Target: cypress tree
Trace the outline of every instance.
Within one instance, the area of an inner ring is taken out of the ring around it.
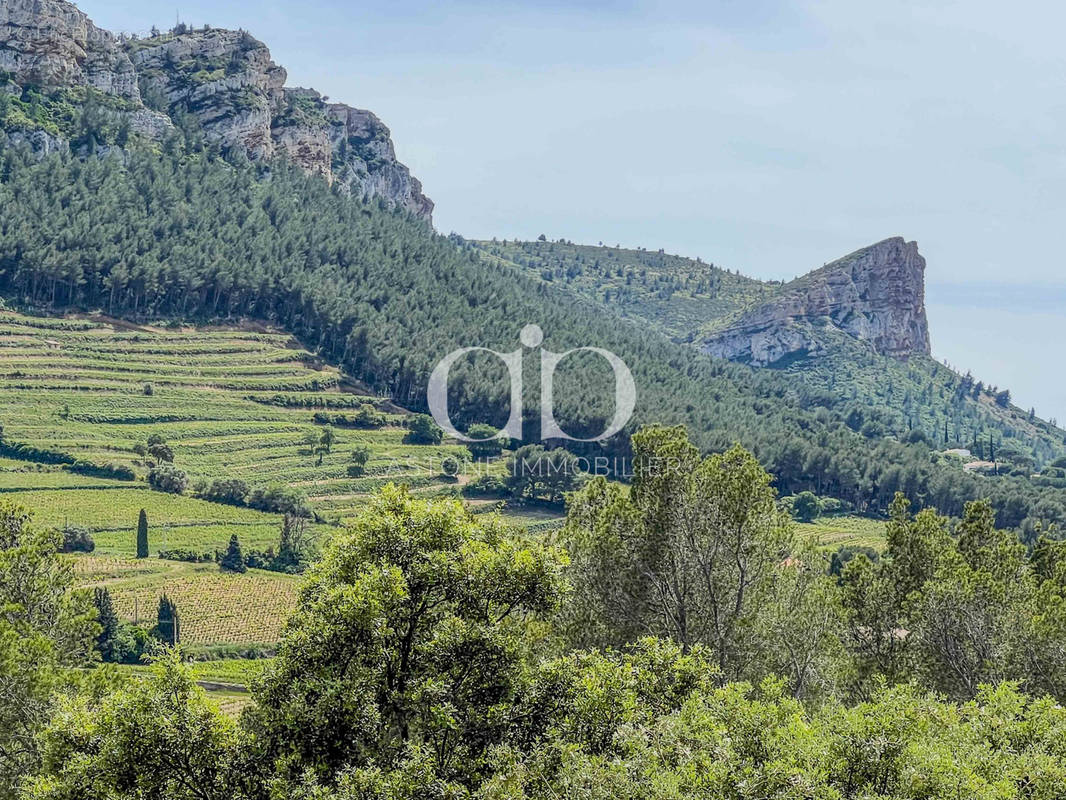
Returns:
[[[176,646],[180,641],[179,617],[176,604],[164,594],[160,598],[157,614],[157,624],[154,633],[162,642]]]
[[[236,534],[232,534],[229,543],[227,550],[220,562],[220,567],[225,570],[241,573],[247,572],[247,568],[238,538]]]
[[[148,532],[148,525],[146,511],[142,508],[139,513],[137,532],[136,549],[137,558],[147,558],[149,555]]]
[[[94,590],[94,604],[97,610],[97,620],[101,627],[101,631],[97,637],[97,647],[104,661],[114,661],[114,642],[119,626],[119,620],[114,610],[110,593],[106,587],[99,587]]]

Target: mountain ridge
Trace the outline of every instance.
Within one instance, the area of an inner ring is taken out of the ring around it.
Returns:
[[[39,150],[49,151],[69,145],[76,135],[76,119],[63,108],[90,99],[98,116],[112,119],[115,141],[75,142],[83,149],[122,147],[130,136],[158,146],[173,134],[200,135],[227,153],[241,153],[256,162],[284,156],[306,171],[320,174],[347,194],[366,200],[380,199],[430,222],[434,204],[423,193],[421,184],[397,158],[389,130],[374,113],[341,103],[333,103],[313,89],[286,87],[287,72],[272,60],[268,47],[245,31],[178,26],[170,32],[144,38],[120,36],[95,26],[88,16],[66,0],[3,0],[0,4],[0,92],[38,110],[43,103],[46,113],[26,113],[22,128],[8,134],[13,141],[26,141]],[[74,91],[74,101],[62,93]]]

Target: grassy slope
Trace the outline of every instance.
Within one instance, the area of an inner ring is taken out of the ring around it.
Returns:
[[[840,517],[823,517],[811,523],[796,523],[796,532],[799,536],[812,538],[819,547],[828,551],[834,551],[842,546],[867,547],[880,551],[885,548],[885,521],[855,516],[844,516]]]
[[[840,331],[825,331],[830,355],[784,361],[774,368],[792,375],[812,390],[828,392],[839,397],[863,398],[870,406],[886,409],[897,417],[901,426],[921,428],[938,445],[943,444],[944,422],[948,423],[949,442],[969,445],[976,434],[986,440],[988,431],[996,431],[999,445],[1011,439],[1025,450],[1033,452],[1041,464],[1065,453],[1064,431],[1037,417],[1030,421],[1028,413],[1016,406],[1000,407],[987,392],[978,399],[968,395],[960,405],[954,401],[960,378],[957,373],[932,358],[916,354],[905,362],[880,355]]]
[[[0,313],[0,390],[6,439],[59,450],[94,461],[130,464],[141,476],[147,468],[132,448],[152,433],[162,434],[174,448],[176,464],[195,478],[241,477],[254,486],[276,481],[305,488],[318,512],[344,520],[357,512],[364,496],[390,480],[403,480],[431,494],[449,486],[415,462],[457,451],[456,445],[433,448],[403,445],[399,426],[372,431],[338,430],[340,441],[320,465],[310,456],[306,440],[322,430],[312,422],[313,406],[346,403],[337,372],[316,364],[283,335],[258,331],[135,329],[82,319],[50,319]],[[246,548],[264,549],[276,544],[280,520],[276,515],[155,492],[141,481],[118,481],[77,475],[61,468],[5,458],[0,459],[0,495],[34,509],[37,523],[53,526],[76,524],[92,529],[97,546],[94,555],[72,557],[81,584],[108,587],[121,616],[151,622],[160,593],[176,601],[182,618],[182,639],[189,644],[242,644],[274,641],[295,601],[300,579],[254,571],[242,576],[221,573],[214,564],[198,565],[134,558],[136,513],[149,509],[151,551],[178,548],[206,551],[223,548],[233,532]],[[527,508],[508,515],[512,521],[537,532],[559,526],[558,514]],[[343,473],[349,451],[364,442],[372,451],[368,476],[353,480]],[[280,390],[288,401],[307,401],[307,408],[264,403]],[[153,394],[143,391],[151,381]]]

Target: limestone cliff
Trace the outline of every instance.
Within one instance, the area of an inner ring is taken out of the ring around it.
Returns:
[[[344,191],[363,199],[382,198],[429,221],[434,204],[423,194],[421,184],[396,157],[388,128],[371,112],[328,101],[312,89],[286,88],[286,70],[273,62],[268,47],[244,31],[179,26],[173,32],[141,38],[119,37],[96,27],[86,15],[65,0],[0,0],[0,90],[16,97],[27,90],[41,91],[70,90],[100,94],[105,112],[123,119],[131,134],[161,142],[178,127],[187,131],[191,120],[209,140],[228,152],[242,152],[255,161],[285,156],[303,168],[338,183]],[[54,146],[55,133],[31,118],[20,126],[6,126],[12,138]]]
[[[821,355],[826,346],[826,331],[836,330],[868,343],[880,353],[904,359],[912,353],[930,354],[930,341],[924,301],[925,260],[918,252],[917,244],[896,237],[871,245],[780,287],[768,298],[717,323],[705,332],[701,348],[712,355],[765,367],[791,356]]]

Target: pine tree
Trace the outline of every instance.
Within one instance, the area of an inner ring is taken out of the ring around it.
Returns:
[[[236,534],[231,535],[227,550],[220,562],[220,567],[225,570],[240,573],[245,573],[247,569],[238,538]]]
[[[99,587],[94,590],[94,602],[97,612],[97,622],[101,626],[101,630],[97,637],[97,646],[103,661],[112,661],[114,657],[114,643],[119,627],[119,620],[114,610],[112,600],[108,589],[104,587]]]
[[[136,550],[137,558],[145,558],[149,557],[148,526],[147,516],[145,509],[140,509],[137,529]]]

